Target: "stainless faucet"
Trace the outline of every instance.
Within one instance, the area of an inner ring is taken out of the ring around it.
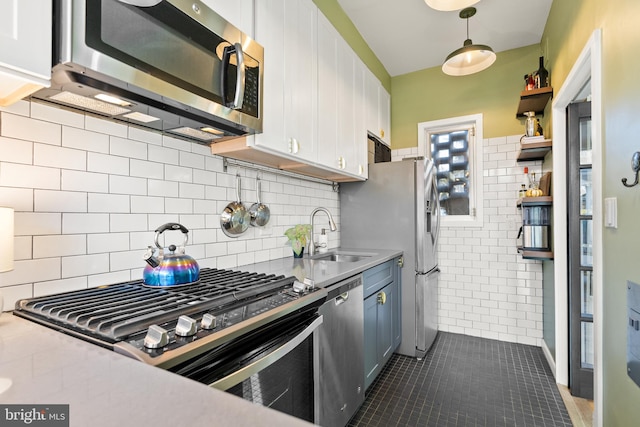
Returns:
[[[314,217],[317,212],[322,211],[326,213],[329,219],[329,226],[331,231],[336,231],[337,229],[336,225],[329,210],[323,207],[318,207],[313,210],[310,217],[311,229],[311,235],[310,241],[308,246],[309,256],[314,255],[315,251],[315,245],[313,233],[314,233]]]

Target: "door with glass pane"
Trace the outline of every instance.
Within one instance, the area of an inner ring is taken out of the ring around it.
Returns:
[[[594,361],[593,324],[593,291],[592,284],[593,262],[593,218],[592,169],[591,106],[590,102],[572,103],[568,108],[567,145],[567,167],[568,239],[568,274],[570,314],[569,324],[570,350],[570,390],[572,395],[593,400],[593,365]]]

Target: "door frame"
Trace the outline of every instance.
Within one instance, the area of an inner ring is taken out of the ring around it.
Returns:
[[[603,131],[602,122],[602,31],[596,28],[590,37],[552,103],[553,148],[554,232],[555,327],[556,343],[555,366],[556,382],[567,387],[569,374],[569,316],[567,279],[568,269],[567,246],[566,160],[567,156],[566,143],[566,108],[574,100],[589,81],[591,85],[593,170],[601,172],[593,174],[593,222],[594,242],[600,243],[593,246],[594,314],[594,405],[593,426],[602,426],[603,402],[602,342],[603,324],[602,314],[603,310],[602,291],[603,293],[602,200]]]

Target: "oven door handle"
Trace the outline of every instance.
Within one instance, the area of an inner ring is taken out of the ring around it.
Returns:
[[[249,378],[253,375],[261,371],[276,362],[289,353],[308,338],[323,322],[323,316],[319,316],[303,330],[297,335],[274,351],[262,358],[234,372],[234,373],[209,384],[210,387],[225,391]]]

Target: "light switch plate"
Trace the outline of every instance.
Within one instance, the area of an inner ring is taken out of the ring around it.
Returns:
[[[605,227],[612,228],[617,228],[617,198],[613,197],[611,198],[605,198],[605,210]]]

